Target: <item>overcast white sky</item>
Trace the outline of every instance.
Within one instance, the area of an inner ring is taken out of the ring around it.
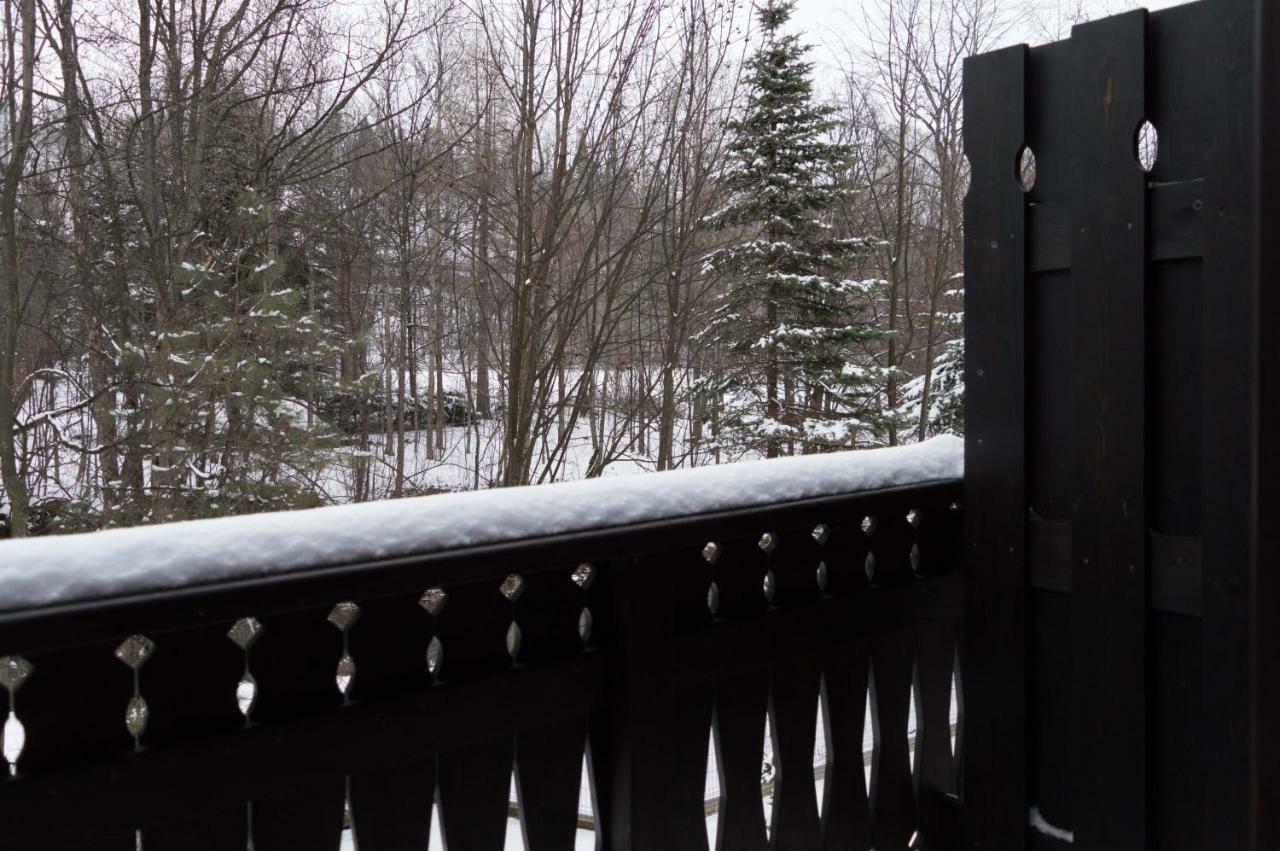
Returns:
[[[823,76],[823,72],[832,70],[845,51],[841,44],[857,44],[859,37],[864,0],[799,0],[794,20],[797,30],[802,30],[816,47],[813,58],[819,65],[819,77]],[[1156,10],[1180,4],[1188,0],[1148,0],[1141,2],[1132,0],[1076,0],[1005,0],[1011,10],[1021,6],[1043,21],[1053,20],[1058,10],[1064,18],[1068,9],[1073,9],[1079,4],[1091,18],[1102,17],[1139,7]],[[1042,27],[1032,27],[1011,37],[1009,43],[1020,41],[1035,43],[1045,40]],[[878,0],[866,0],[868,4]]]

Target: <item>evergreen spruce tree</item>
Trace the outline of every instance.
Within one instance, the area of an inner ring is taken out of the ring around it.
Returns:
[[[335,394],[340,388],[331,371],[341,352],[340,340],[324,324],[312,274],[300,260],[287,258],[270,237],[270,202],[264,193],[248,186],[227,212],[225,240],[207,246],[203,261],[184,263],[177,274],[187,327],[166,339],[168,379],[158,387],[164,409],[174,412],[174,427],[189,432],[167,464],[178,471],[166,501],[177,516],[213,516],[305,507],[319,503],[317,483],[338,445],[338,436],[328,423],[309,413],[307,400]],[[184,446],[206,448],[186,452]]]
[[[944,291],[945,301],[933,315],[933,321],[938,331],[948,337],[935,352],[928,375],[928,385],[926,389],[926,375],[921,374],[903,385],[900,412],[905,425],[919,433],[923,422],[922,438],[945,433],[960,435],[964,434],[964,351],[963,273],[950,278],[960,286]]]
[[[720,181],[729,203],[706,219],[707,225],[742,239],[706,257],[704,272],[722,277],[727,286],[707,332],[730,356],[704,388],[725,400],[719,424],[720,445],[764,452],[768,456],[850,446],[873,439],[891,413],[879,412],[879,390],[887,376],[886,369],[862,364],[861,348],[884,333],[862,318],[879,283],[845,279],[879,242],[872,238],[840,238],[828,220],[830,211],[850,194],[844,180],[854,154],[851,147],[833,142],[834,109],[815,103],[807,45],[782,30],[794,9],[794,0],[769,0],[758,12],[765,40],[747,65],[748,102],[744,116],[729,122],[729,163]]]

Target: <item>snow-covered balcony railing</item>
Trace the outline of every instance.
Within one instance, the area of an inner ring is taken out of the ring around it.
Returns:
[[[10,703],[4,750],[12,770],[0,783],[0,847],[73,849],[337,849],[354,838],[361,851],[426,848],[429,834],[442,832],[449,850],[519,848],[519,830],[532,850],[596,847],[577,817],[585,775],[602,847],[665,850],[706,848],[707,740],[714,735],[720,848],[785,848],[903,849],[917,830],[929,849],[950,845],[957,760],[949,720],[962,592],[959,570],[961,442],[947,437],[914,447],[805,457],[651,475],[181,524],[5,544],[0,553],[0,679]],[[767,735],[775,755],[768,800],[762,801],[762,749]],[[826,745],[821,797],[815,795],[815,730]],[[864,781],[863,736],[875,730],[869,783]],[[518,806],[509,820],[513,769]]]

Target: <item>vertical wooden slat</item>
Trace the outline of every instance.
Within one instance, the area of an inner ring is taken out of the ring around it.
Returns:
[[[774,743],[775,789],[772,820],[772,847],[778,851],[810,851],[821,847],[821,826],[814,784],[813,759],[819,692],[819,669],[816,656],[797,639],[788,643],[780,642],[781,658],[786,660],[777,670],[770,693],[770,712]]]
[[[966,605],[964,649],[966,721],[963,781],[970,845],[975,849],[1013,851],[1024,846],[1027,808],[1025,753],[1025,641],[1026,567],[1024,283],[1026,259],[1024,195],[1016,179],[1016,162],[1024,141],[1026,47],[1018,46],[965,61],[965,146],[971,169],[971,187],[965,203],[966,333]]]
[[[695,549],[603,565],[609,583],[612,611],[607,614],[616,638],[615,683],[607,708],[593,721],[592,748],[597,797],[596,816],[603,824],[604,847],[613,851],[705,851],[707,844],[703,806],[712,697],[709,685],[676,682],[673,677],[680,667],[674,640],[684,631],[705,627],[709,617],[705,600],[711,571]],[[599,584],[592,589],[594,607],[604,613]]]
[[[749,675],[719,680],[716,685],[716,756],[721,778],[720,814],[717,847],[720,851],[749,851],[768,848],[767,831],[762,805],[761,784],[762,755],[768,703],[768,682],[763,677]]]
[[[1077,800],[1075,831],[1077,847],[1089,849],[1141,848],[1146,844],[1146,573],[1145,386],[1146,176],[1137,162],[1135,140],[1145,114],[1147,13],[1143,10],[1075,27],[1072,38],[1075,73],[1076,167],[1083,178],[1073,198],[1072,286],[1076,367],[1074,393],[1076,416],[1072,568]]]
[[[149,722],[141,740],[149,748],[163,747],[233,730],[245,724],[236,702],[236,686],[243,672],[243,654],[227,637],[227,624],[216,625],[154,636],[156,650],[140,671],[141,691],[149,706]],[[146,851],[164,851],[194,847],[211,851],[242,851],[247,842],[248,807],[243,805],[197,819],[187,819],[180,824],[144,830],[143,840]]]
[[[25,744],[17,765],[21,774],[36,774],[66,768],[133,749],[133,742],[125,726],[125,709],[133,692],[131,671],[113,656],[118,640],[81,647],[25,655],[36,669],[16,694],[17,715],[25,727]],[[105,831],[92,842],[81,847],[83,851],[133,851],[137,843],[134,830]],[[6,813],[0,788],[0,814],[7,819],[22,819],[22,813]]]
[[[1257,400],[1251,447],[1255,460],[1257,489],[1253,520],[1255,549],[1250,558],[1251,584],[1250,713],[1254,739],[1249,749],[1252,759],[1250,782],[1254,789],[1251,837],[1254,849],[1280,847],[1280,808],[1273,804],[1280,799],[1280,681],[1280,617],[1280,572],[1275,569],[1275,555],[1280,550],[1280,460],[1274,450],[1263,452],[1261,446],[1280,432],[1280,296],[1274,283],[1273,270],[1280,268],[1280,200],[1280,158],[1273,144],[1280,135],[1280,9],[1275,3],[1259,0],[1254,5],[1258,38],[1254,41],[1258,78],[1256,130],[1252,160],[1257,163],[1258,201],[1254,229],[1248,235],[1257,245],[1243,247],[1255,259],[1249,275],[1257,312],[1254,386]]]
[[[301,848],[314,849],[318,851],[338,851],[341,844],[345,791],[342,781],[326,775],[292,782],[289,786],[287,794],[253,802],[251,824],[254,851],[290,851]]]
[[[1256,130],[1258,38],[1259,21],[1272,19],[1267,1],[1219,0],[1212,26],[1204,34],[1211,42],[1205,80],[1215,93],[1212,115],[1213,142],[1206,158],[1206,207],[1203,274],[1207,287],[1202,318],[1205,382],[1203,392],[1203,549],[1204,725],[1213,743],[1205,752],[1206,825],[1220,848],[1265,849],[1249,834],[1259,805],[1251,711],[1251,583],[1255,569],[1264,567],[1254,543],[1258,529],[1276,525],[1274,515],[1259,528],[1253,489],[1267,486],[1257,477],[1258,449],[1255,416],[1258,313],[1258,270],[1253,264],[1259,247],[1275,242],[1275,235],[1255,232],[1255,205],[1275,190],[1257,186],[1260,150]],[[1274,680],[1274,671],[1267,671],[1262,681]],[[1265,567],[1274,571],[1274,556]]]
[[[863,743],[866,715],[869,649],[864,638],[840,637],[827,652],[823,675],[824,728],[828,739],[828,763],[823,795],[823,849],[827,851],[864,850],[870,847],[870,814],[865,777]]]
[[[336,671],[342,648],[341,632],[326,619],[329,609],[313,609],[261,618],[262,631],[249,650],[249,668],[257,684],[257,694],[250,718],[255,723],[281,723],[298,716],[337,707],[342,699],[336,683]],[[337,768],[282,789],[282,795],[253,802],[251,824],[254,846],[257,851],[304,847],[337,849],[340,837],[346,785],[344,773]]]
[[[143,848],[147,851],[245,851],[248,844],[248,824],[249,812],[247,806],[240,806],[214,815],[194,820],[187,820],[149,828],[143,831]]]
[[[348,633],[348,649],[355,663],[356,674],[347,694],[353,699],[365,701],[423,688],[431,682],[427,665],[427,649],[432,633],[432,618],[419,603],[421,592],[359,602],[361,614]]]
[[[527,848],[572,851],[577,831],[577,813],[587,727],[583,719],[574,719],[554,726],[521,732],[516,739],[515,766],[519,809]]]
[[[917,625],[917,728],[916,757],[917,795],[920,828],[926,836],[939,835],[945,828],[945,797],[956,792],[956,774],[951,749],[950,698],[956,646],[957,623],[953,621],[925,620]]]
[[[507,827],[508,800],[513,764],[513,739],[509,736],[440,753],[438,765],[438,796],[443,840],[449,851],[502,851]]]
[[[424,851],[428,846],[435,789],[435,757],[429,757],[354,774],[350,777],[349,786],[353,830],[359,851]]]
[[[915,801],[908,730],[915,652],[914,631],[903,631],[872,638],[872,706],[876,737],[872,771],[871,802],[873,847],[890,851],[903,851],[917,827]]]

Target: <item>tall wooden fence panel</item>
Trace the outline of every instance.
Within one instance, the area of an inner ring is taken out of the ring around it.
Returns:
[[[1266,570],[1253,541],[1265,523],[1254,494],[1261,434],[1258,416],[1258,271],[1254,264],[1255,114],[1254,50],[1266,51],[1255,20],[1263,6],[1241,0],[1207,0],[1154,13],[1137,11],[1076,27],[1066,41],[975,56],[966,67],[966,141],[973,179],[966,210],[968,496],[965,796],[973,846],[981,849],[1251,848],[1250,823],[1266,806],[1250,739],[1267,723],[1251,687],[1265,678],[1258,665],[1260,611],[1254,583]]]

